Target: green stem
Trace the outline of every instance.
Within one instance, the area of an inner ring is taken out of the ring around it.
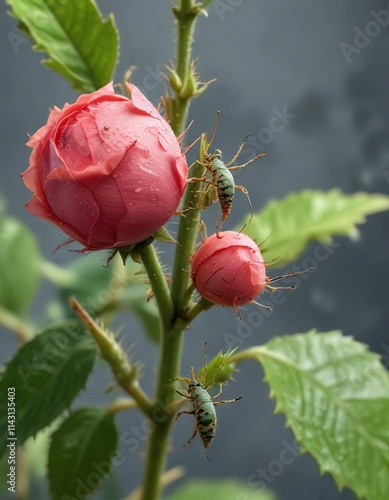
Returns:
[[[142,493],[142,500],[159,500],[161,492],[163,472],[165,467],[169,436],[174,419],[174,412],[171,408],[171,402],[175,400],[177,395],[171,385],[172,380],[178,377],[179,373],[183,343],[183,330],[189,323],[185,317],[184,313],[190,298],[185,293],[190,283],[189,260],[195,244],[200,216],[199,210],[189,210],[186,216],[181,217],[178,234],[178,246],[175,257],[171,295],[168,292],[168,287],[157,257],[146,248],[139,253],[146,268],[161,317],[161,340],[158,376],[152,414],[154,426],[148,442]],[[177,52],[176,71],[182,85],[180,90],[176,92],[174,99],[170,99],[171,109],[170,121],[173,130],[178,137],[183,132],[191,100],[195,95],[195,87],[193,79],[193,67],[191,59],[191,48],[196,18],[202,10],[194,0],[178,0],[177,5],[172,8],[177,22]],[[186,191],[184,198],[184,208],[195,206],[194,200],[196,187],[192,184]]]
[[[161,485],[163,488],[167,486],[173,482],[176,481],[185,475],[185,469],[181,466],[177,466],[165,472],[164,473],[161,478]],[[130,495],[126,496],[124,500],[139,500],[142,493],[142,488],[140,487],[133,491]]]
[[[124,410],[129,409],[137,409],[138,405],[136,401],[132,399],[119,398],[115,400],[107,407],[107,411],[110,413],[114,413],[115,414]]]
[[[268,357],[273,357],[278,359],[278,356],[273,353],[266,348],[266,346],[255,346],[235,353],[230,356],[228,360],[229,363],[234,363],[238,364],[249,359],[258,361],[261,356]]]
[[[182,351],[184,322],[176,317],[168,286],[153,245],[149,245],[138,251],[147,272],[160,315],[161,321],[161,339],[158,377],[151,418],[154,424],[154,429],[149,438],[142,494],[142,500],[155,500],[159,498],[161,487],[161,478],[164,470],[170,429],[173,422],[174,414],[169,408],[170,403],[175,399],[175,391],[169,387],[172,380],[178,376]]]
[[[160,317],[165,327],[170,327],[174,316],[174,310],[169,288],[154,246],[150,244],[139,250],[139,255],[146,270],[157,306],[159,311]]]
[[[21,344],[25,343],[32,337],[33,333],[33,327],[22,319],[10,312],[5,309],[0,307],[0,324],[14,333],[17,337],[20,343]]]
[[[185,315],[188,322],[190,322],[202,312],[207,310],[211,308],[215,304],[208,301],[202,297],[202,298],[191,307],[188,309]]]
[[[182,326],[179,326],[169,330],[162,331],[161,340],[162,343],[160,353],[159,370],[153,414],[153,419],[155,426],[148,443],[147,456],[142,493],[142,500],[156,500],[160,497],[161,489],[161,479],[165,466],[169,435],[175,414],[169,410],[169,405],[175,398],[175,391],[170,387],[172,379],[177,378],[179,370],[183,343]]]
[[[172,9],[177,21],[177,60],[176,67],[177,74],[182,84],[181,90],[177,92],[172,102],[171,128],[178,137],[184,129],[191,100],[194,96],[193,93],[195,89],[190,88],[191,68],[191,49],[195,24],[197,17],[201,11],[198,5],[192,0],[179,0],[177,4]]]
[[[187,303],[187,296],[186,292],[191,283],[190,268],[190,259],[194,249],[198,233],[200,220],[200,210],[192,207],[196,206],[196,192],[199,188],[199,182],[188,184],[184,195],[183,210],[190,208],[180,219],[177,237],[179,244],[176,250],[173,272],[173,281],[171,293],[174,306],[177,311],[182,314]],[[199,163],[193,167],[193,176],[196,177],[202,174],[203,168]]]
[[[127,356],[123,349],[116,341],[113,335],[105,331],[105,329],[96,323],[74,296],[70,296],[70,303],[82,322],[84,323],[93,336],[101,352],[102,357],[107,361],[118,384],[132,397],[139,407],[147,416],[151,417],[153,406],[151,402],[140,386],[138,381],[139,375],[137,366],[131,366]]]
[[[43,276],[50,281],[56,285],[64,287],[68,287],[72,285],[76,282],[77,278],[74,272],[67,269],[64,269],[51,262],[46,260],[42,260],[40,264],[40,270]]]

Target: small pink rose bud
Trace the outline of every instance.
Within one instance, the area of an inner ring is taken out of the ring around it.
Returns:
[[[128,85],[131,95],[131,99],[114,93],[112,82],[95,92],[80,96],[74,104],[65,104],[62,110],[56,107],[52,110],[47,123],[32,136],[27,145],[33,148],[29,167],[22,175],[23,181],[34,195],[26,207],[32,214],[52,222],[72,238],[85,246],[85,250],[95,250],[121,247],[145,240],[169,220],[177,208],[186,183],[188,169],[185,157],[181,152],[178,141],[169,125],[135,85]]]
[[[197,250],[192,259],[191,266],[192,279],[197,290],[204,298],[211,302],[224,306],[232,306],[236,308],[241,305],[253,302],[254,298],[261,293],[267,284],[265,265],[259,249],[256,243],[246,235],[232,231],[226,231],[211,236],[205,240],[201,247]]]

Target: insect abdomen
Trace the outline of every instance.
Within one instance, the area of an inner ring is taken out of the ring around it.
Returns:
[[[192,402],[196,413],[195,417],[196,419],[196,426],[203,444],[206,449],[211,443],[216,433],[217,418],[213,403],[209,394],[203,386],[197,386],[193,392],[192,397],[193,398]]]
[[[224,222],[230,213],[235,192],[235,184],[234,179],[231,173],[222,161],[218,159],[214,159],[212,163],[212,171],[215,175],[216,185],[218,196],[222,211],[222,221]]]
[[[216,433],[217,419],[213,404],[211,400],[209,403],[203,403],[198,409],[196,415],[196,423],[199,434],[203,444],[206,449],[211,443]]]

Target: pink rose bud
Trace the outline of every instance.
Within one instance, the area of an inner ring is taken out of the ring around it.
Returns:
[[[193,256],[191,264],[192,279],[197,290],[204,298],[211,302],[224,306],[232,306],[236,308],[241,305],[253,302],[254,298],[261,293],[267,284],[265,265],[259,249],[256,243],[246,235],[231,230],[209,236]]]
[[[28,169],[22,175],[23,181],[34,195],[26,207],[32,214],[52,222],[72,238],[85,246],[85,250],[95,250],[120,247],[143,241],[169,220],[177,208],[186,183],[188,169],[185,157],[182,153],[178,141],[169,125],[154,107],[134,85],[127,84],[131,94],[131,99],[115,94],[112,83],[95,92],[80,96],[74,104],[65,104],[62,110],[56,107],[52,110],[47,123],[32,136],[27,145],[33,148]]]

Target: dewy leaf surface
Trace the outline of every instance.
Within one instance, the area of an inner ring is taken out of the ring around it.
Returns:
[[[366,215],[372,214],[389,209],[389,196],[359,192],[351,195],[342,194],[337,188],[328,192],[309,190],[291,194],[282,200],[271,200],[263,210],[255,214],[251,222],[244,231],[260,245],[261,251],[266,262],[274,261],[274,265],[284,265],[293,261],[301,254],[309,242],[318,241],[329,243],[334,235],[352,236],[357,231],[355,225],[365,222]],[[244,224],[243,222],[237,226],[239,232]]]
[[[0,397],[2,401],[7,401],[7,391],[9,387],[15,387],[16,415],[16,433],[18,441],[18,445],[22,445],[28,437],[33,436],[39,431],[50,424],[70,406],[73,400],[84,387],[93,367],[97,354],[97,348],[90,334],[77,321],[68,321],[56,326],[52,326],[21,347],[8,364],[0,380]],[[6,407],[2,404],[0,414],[0,450],[4,451],[7,423]]]
[[[317,461],[322,472],[331,473],[339,487],[347,486],[355,491],[358,496],[370,500],[383,500],[389,497],[389,375],[380,362],[378,355],[368,352],[365,345],[355,341],[350,337],[341,336],[340,332],[318,333],[312,331],[304,334],[275,338],[262,347],[253,347],[239,354],[243,357],[257,357],[263,365],[272,396],[276,399],[276,411],[285,413],[287,420],[303,450],[310,453]]]
[[[53,500],[62,500],[66,498],[72,498],[83,499],[88,498],[93,491],[99,488],[104,478],[110,475],[112,468],[112,461],[115,455],[118,439],[118,435],[114,420],[114,414],[100,408],[83,408],[75,411],[69,418],[64,421],[60,427],[53,435],[49,453],[48,474]]]
[[[46,52],[48,59],[42,62],[71,82],[73,87],[83,92],[89,93],[107,84],[112,78],[116,64],[118,52],[118,34],[112,17],[104,20],[95,2],[90,0],[9,0],[7,2],[12,8],[12,15],[21,22],[23,28],[35,42],[34,50]]]

